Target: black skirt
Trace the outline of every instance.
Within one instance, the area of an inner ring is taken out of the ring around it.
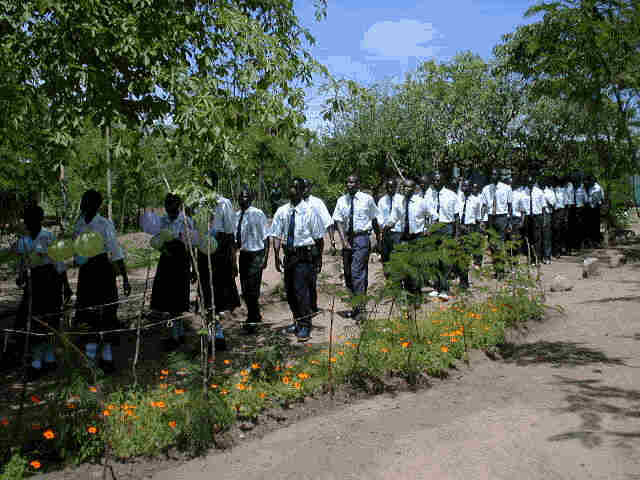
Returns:
[[[117,318],[118,300],[118,295],[115,270],[106,253],[89,258],[86,264],[82,265],[79,270],[76,297],[76,322],[87,325],[91,331],[102,331],[120,328]]]
[[[31,312],[33,316],[31,324],[31,331],[35,333],[51,333],[51,330],[41,323],[42,322],[56,329],[59,327],[60,315],[63,303],[63,287],[62,276],[56,270],[53,264],[37,266],[31,269],[32,300]],[[16,322],[16,329],[22,330],[26,330],[28,306],[28,300],[26,288],[18,311]]]
[[[227,239],[219,241],[218,248],[215,253],[211,255],[211,259],[213,283],[213,290],[215,301],[215,312],[219,313],[227,310],[232,311],[240,306],[240,298],[235,279],[233,276],[233,265],[231,255],[231,244]],[[211,287],[209,269],[209,261],[207,255],[198,251],[198,267],[204,304],[206,309],[210,309],[212,304],[211,293]]]
[[[153,284],[150,306],[152,310],[177,314],[189,311],[190,299],[190,262],[188,250],[184,244],[178,240],[164,243],[163,252],[160,257]]]

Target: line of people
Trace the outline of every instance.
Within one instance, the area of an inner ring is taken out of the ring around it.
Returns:
[[[604,201],[603,190],[593,177],[549,178],[517,177],[514,183],[509,171],[494,171],[486,185],[478,175],[460,179],[447,172],[436,171],[415,179],[389,179],[384,182],[384,195],[376,202],[371,195],[361,190],[358,175],[350,175],[346,182],[346,193],[338,199],[332,216],[322,200],[312,195],[313,182],[300,178],[293,179],[287,191],[288,202],[277,209],[270,225],[264,212],[252,206],[253,194],[247,187],[238,196],[239,211],[234,211],[230,200],[220,196],[211,212],[212,227],[209,233],[218,244],[210,256],[199,250],[190,251],[188,233],[194,230],[194,221],[185,214],[181,198],[169,193],[165,200],[166,215],[161,218],[162,230],[172,232],[171,238],[155,235],[150,242],[161,254],[153,283],[150,306],[153,311],[167,313],[172,319],[190,310],[190,282],[196,282],[195,263],[199,274],[198,290],[209,318],[216,314],[233,313],[241,304],[235,279],[239,274],[242,297],[247,307],[244,329],[250,334],[255,332],[262,319],[259,299],[263,273],[272,245],[276,270],[283,273],[287,299],[294,321],[285,330],[304,342],[309,339],[314,315],[318,313],[317,279],[322,267],[325,232],[336,249],[336,232],[341,245],[345,285],[353,297],[363,298],[367,295],[369,257],[374,248],[380,252],[382,264],[387,264],[396,245],[413,242],[432,231],[432,225],[437,224],[437,242],[475,232],[496,231],[498,243],[489,246],[495,254],[501,243],[511,238],[524,240],[522,253],[529,253],[533,262],[550,262],[552,258],[583,247],[586,241],[594,246],[600,243],[600,209]],[[81,215],[74,229],[74,238],[87,231],[99,232],[104,240],[103,252],[91,258],[75,258],[74,263],[80,267],[77,289],[76,319],[97,333],[85,343],[86,356],[108,372],[113,370],[112,344],[118,340],[117,334],[107,338],[97,332],[118,328],[117,313],[118,293],[116,275],[122,275],[123,292],[127,297],[131,291],[124,262],[124,252],[117,241],[113,223],[98,214],[103,199],[97,191],[89,190],[82,196]],[[37,316],[59,311],[71,295],[64,264],[56,263],[46,255],[47,246],[55,241],[53,234],[41,227],[43,213],[41,207],[28,207],[24,217],[28,232],[18,243],[18,252],[39,251],[42,257],[38,265],[32,267],[32,311]],[[431,296],[448,297],[451,277],[459,277],[461,288],[469,288],[469,269],[443,265],[433,280]],[[37,339],[33,344],[32,369],[38,373],[47,364],[56,364],[52,349]],[[184,341],[183,322],[174,321],[166,347],[171,351]],[[355,301],[353,308],[343,315],[359,322],[365,318],[365,301]],[[215,349],[224,350],[227,342],[220,322],[215,325]],[[414,279],[407,279],[403,286],[410,292],[418,294],[423,286]],[[18,326],[24,327],[27,308],[25,295],[18,316]],[[504,275],[504,266],[494,254],[494,268],[497,278]],[[217,175],[211,171],[206,182],[213,191],[217,186]],[[24,285],[24,261],[19,273],[19,284]],[[482,265],[482,255],[472,258],[475,265]],[[38,331],[46,331],[45,324]]]

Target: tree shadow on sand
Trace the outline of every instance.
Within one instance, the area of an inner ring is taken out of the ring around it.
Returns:
[[[526,366],[534,364],[551,364],[555,367],[574,367],[594,364],[625,365],[623,358],[611,357],[600,351],[577,342],[547,341],[537,341],[539,342],[516,344],[508,343],[501,346],[501,354],[507,363],[514,363],[519,366]]]

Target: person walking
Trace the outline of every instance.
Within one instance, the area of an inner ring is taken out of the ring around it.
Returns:
[[[345,284],[347,288],[355,298],[355,304],[350,312],[345,313],[346,318],[354,318],[359,321],[367,304],[363,298],[367,294],[368,283],[368,265],[371,246],[370,239],[372,228],[378,231],[377,218],[380,213],[374,199],[368,194],[360,191],[360,181],[358,175],[351,175],[347,178],[346,185],[347,192],[338,199],[333,215],[342,245],[342,249]]]
[[[393,230],[387,227],[394,207],[398,202],[403,203],[405,196],[397,191],[396,179],[392,178],[388,178],[384,183],[385,194],[378,200],[378,209],[380,213],[377,219],[378,225],[382,228],[380,248],[381,260],[385,277],[388,277],[388,272],[385,267],[389,260],[394,247],[401,241],[401,233]]]
[[[553,212],[552,224],[553,230],[552,234],[553,240],[552,255],[557,258],[567,253],[566,239],[567,221],[567,203],[566,192],[558,176],[554,176],[552,182],[556,200]]]
[[[590,242],[592,247],[599,247],[602,241],[602,237],[600,229],[601,220],[600,215],[601,207],[604,202],[604,191],[593,175],[589,175],[587,179],[587,199],[586,203],[587,209],[587,226],[586,230],[588,231],[587,237]]]
[[[288,303],[294,319],[293,323],[286,328],[287,333],[294,333],[301,342],[307,341],[310,337],[313,313],[311,302],[311,292],[313,285],[313,269],[321,268],[321,264],[314,265],[313,261],[312,250],[315,245],[321,255],[324,249],[324,228],[320,216],[303,199],[305,184],[301,178],[293,178],[288,190],[289,202],[278,208],[272,222],[270,235],[274,240],[274,256],[276,271],[284,273],[284,280]],[[280,255],[281,246],[284,246],[284,260]]]
[[[542,262],[543,258],[543,216],[546,203],[544,192],[541,188],[536,178],[530,178],[530,195],[529,199],[530,205],[529,237],[531,240],[533,254],[531,257],[532,264],[535,265]]]

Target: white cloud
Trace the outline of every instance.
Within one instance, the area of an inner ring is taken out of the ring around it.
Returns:
[[[365,33],[360,43],[361,48],[371,54],[366,59],[371,60],[396,60],[406,64],[409,58],[413,57],[422,58],[430,58],[436,55],[441,47],[428,44],[436,40],[440,40],[445,37],[429,22],[420,22],[416,20],[405,19],[397,21],[384,21],[373,24]]]

